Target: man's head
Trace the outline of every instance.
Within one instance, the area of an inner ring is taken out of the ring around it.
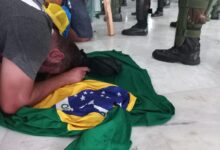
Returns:
[[[67,39],[66,39],[58,34],[57,31],[54,31],[52,35],[51,46],[49,53],[47,56],[46,60],[43,63],[39,71],[39,73],[43,73],[49,75],[53,75],[62,73],[72,68],[80,66],[81,64],[82,55],[78,47],[72,42]]]

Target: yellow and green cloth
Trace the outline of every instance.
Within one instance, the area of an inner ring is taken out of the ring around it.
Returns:
[[[132,94],[121,88],[112,84],[107,83],[95,80],[84,80],[84,81],[74,84],[66,86],[57,90],[39,103],[33,107],[36,108],[42,109],[51,108],[55,108],[57,113],[59,117],[62,122],[67,123],[67,130],[71,131],[72,130],[78,131],[79,130],[84,130],[92,128],[96,126],[102,122],[109,111],[113,109],[113,107],[120,107],[125,110],[130,111],[133,109],[136,99]]]
[[[40,103],[31,108],[25,107],[21,109],[13,116],[8,116],[0,111],[0,125],[17,131],[33,135],[69,137],[79,135],[79,137],[68,146],[67,145],[66,150],[129,150],[131,143],[130,138],[132,126],[144,126],[159,125],[164,123],[171,119],[175,112],[173,105],[163,96],[157,94],[154,90],[146,70],[139,67],[129,56],[117,51],[105,51],[103,52],[94,52],[89,54],[89,57],[97,56],[112,57],[118,59],[122,64],[122,71],[117,75],[109,77],[103,77],[93,74],[88,75],[85,81],[72,85],[66,86],[57,90]]]

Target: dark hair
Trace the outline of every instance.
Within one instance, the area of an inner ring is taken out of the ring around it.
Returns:
[[[80,51],[76,44],[73,42],[63,37],[58,34],[57,35],[56,46],[60,51],[64,53],[64,60],[62,60],[60,68],[61,71],[58,73],[61,73],[69,70],[73,68],[81,66],[85,66],[84,63],[84,58],[86,58],[86,54],[82,51]],[[36,77],[35,81],[42,81],[50,77],[52,75],[47,73],[40,73],[39,71]]]
[[[66,71],[75,67],[78,67],[82,65],[82,56],[83,58],[82,54],[79,49],[75,43],[59,35],[58,38],[57,43],[57,47],[64,53],[65,57],[63,61],[62,62],[61,69],[64,71]]]

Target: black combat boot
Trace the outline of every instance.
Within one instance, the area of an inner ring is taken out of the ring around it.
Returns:
[[[181,46],[177,47],[175,46],[169,49],[158,49],[154,51],[152,55],[153,57],[154,58],[161,61],[170,62],[179,62],[188,65],[198,65],[200,62],[200,47],[199,38],[186,38],[184,42]]]
[[[136,12],[137,24],[136,24],[130,28],[128,29],[123,30],[122,33],[123,35],[136,36],[143,36],[147,35],[148,31],[147,29],[148,23],[147,25],[148,20],[147,22],[148,16],[148,12],[150,8],[150,1],[148,0],[136,0]]]

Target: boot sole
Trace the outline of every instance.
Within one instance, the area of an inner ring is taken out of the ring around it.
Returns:
[[[121,33],[122,35],[131,36],[145,36],[149,33],[144,33],[132,34]]]
[[[183,64],[188,65],[196,65],[200,64],[200,58],[195,61],[187,60],[179,61]]]
[[[170,59],[163,57],[158,57],[153,55],[153,59],[154,58],[157,60],[165,62],[174,63],[181,63],[185,65],[193,65],[191,66],[196,65],[200,64],[200,58],[199,58],[195,61],[184,59],[185,60],[179,59]]]

